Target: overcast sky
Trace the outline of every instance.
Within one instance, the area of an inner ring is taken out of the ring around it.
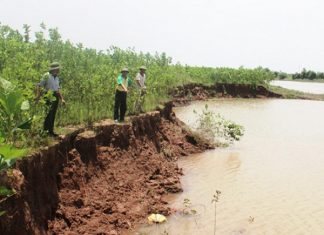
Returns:
[[[38,30],[41,21],[50,27],[58,27],[60,32],[64,39],[70,39],[73,43],[82,42],[85,46],[100,49],[107,49],[111,44],[123,48],[134,47],[137,51],[152,52],[165,52],[172,57],[174,62],[192,65],[239,67],[256,67],[260,65],[271,69],[292,72],[299,71],[304,67],[318,71],[324,71],[324,0],[172,0],[45,0],[0,0],[0,22],[21,30],[24,23],[32,26],[32,30]]]

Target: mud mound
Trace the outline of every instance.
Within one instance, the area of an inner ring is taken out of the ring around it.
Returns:
[[[179,177],[182,173],[176,163],[177,157],[199,152],[209,148],[208,144],[201,144],[196,142],[191,134],[183,128],[183,124],[175,118],[169,102],[164,109],[132,118],[130,122],[124,125],[112,124],[100,124],[95,126],[93,130],[80,130],[67,137],[60,143],[32,156],[20,160],[16,165],[16,169],[20,174],[20,184],[16,195],[1,203],[1,210],[6,210],[6,214],[0,217],[0,234],[117,234],[126,229],[131,229],[136,224],[144,220],[149,213],[160,213],[168,215],[171,211],[163,197],[168,193],[174,193],[182,191]]]
[[[177,87],[175,90],[174,89],[171,93],[175,103],[179,105],[186,104],[191,101],[198,100],[205,100],[209,98],[216,97],[230,97],[253,98],[266,98],[264,97],[273,98],[281,98],[282,95],[272,92],[262,86],[258,86],[243,84],[229,84],[217,83],[213,85],[209,86],[201,84],[196,84],[192,83]]]

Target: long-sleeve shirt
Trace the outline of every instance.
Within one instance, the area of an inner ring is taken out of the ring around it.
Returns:
[[[55,77],[51,74],[48,72],[42,76],[42,79],[38,85],[41,87],[42,87],[47,91],[58,91],[60,88],[60,84],[59,77]]]

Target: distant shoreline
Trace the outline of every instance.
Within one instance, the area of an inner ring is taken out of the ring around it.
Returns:
[[[303,82],[318,83],[324,83],[324,79],[312,79],[314,80],[306,79],[276,79],[272,81],[284,81],[299,82]]]

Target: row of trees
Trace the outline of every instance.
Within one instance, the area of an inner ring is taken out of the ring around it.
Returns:
[[[324,79],[324,73],[322,72],[316,72],[309,70],[303,69],[302,72],[293,74],[292,77],[294,79],[306,79],[310,80],[319,79]]]
[[[281,80],[286,79],[300,80],[299,79],[307,80],[324,79],[324,73],[322,72],[317,72],[310,70],[303,69],[300,73],[289,74],[284,72],[274,72],[274,76],[279,79]]]
[[[23,33],[8,26],[0,24],[0,77],[12,83],[15,88],[21,92],[25,100],[29,101],[29,116],[38,122],[33,121],[32,126],[41,129],[40,117],[44,114],[43,105],[37,105],[34,101],[34,90],[43,73],[47,71],[49,64],[53,61],[58,61],[62,66],[60,77],[62,89],[67,105],[59,109],[57,121],[59,125],[77,124],[86,122],[91,123],[100,119],[112,117],[114,94],[116,83],[116,78],[121,68],[127,66],[130,70],[130,76],[134,77],[140,65],[147,66],[148,77],[147,84],[148,90],[145,109],[149,110],[153,109],[162,101],[169,99],[169,91],[179,85],[193,82],[209,84],[217,82],[255,84],[265,84],[270,80],[274,78],[272,73],[260,68],[252,69],[238,68],[240,69],[200,67],[195,67],[172,63],[172,59],[164,53],[157,53],[153,54],[138,52],[131,48],[125,50],[112,46],[104,51],[84,47],[81,43],[75,44],[68,40],[63,40],[56,28],[47,29],[45,25],[41,23],[40,30],[31,35],[31,28],[27,25],[23,26]],[[130,93],[128,106],[131,112],[134,95]],[[0,126],[0,133],[6,131]],[[0,113],[0,119],[4,119],[5,117]]]

